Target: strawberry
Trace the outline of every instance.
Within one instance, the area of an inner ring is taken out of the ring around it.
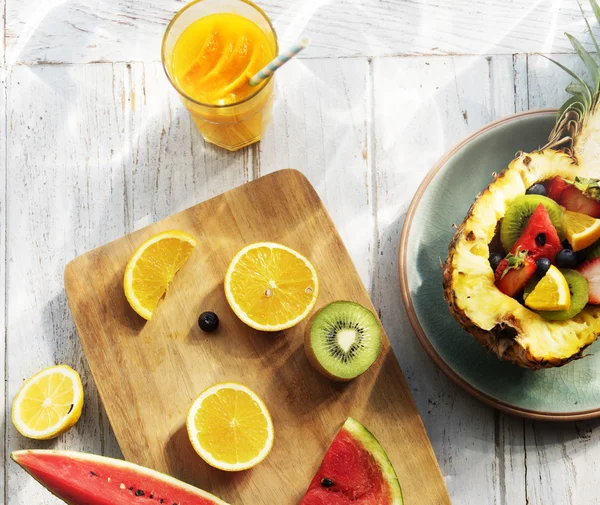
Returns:
[[[600,304],[600,258],[595,258],[580,265],[577,270],[588,280],[588,289],[589,303],[594,304]]]
[[[574,183],[569,183],[562,193],[559,203],[568,210],[588,215],[595,218],[600,218],[600,185],[598,180],[594,179],[589,179],[576,177]]]
[[[556,230],[546,209],[543,204],[539,204],[535,211],[530,217],[526,226],[521,235],[514,245],[510,252],[514,255],[519,248],[526,251],[536,261],[541,258],[548,258],[552,263],[560,250],[562,250],[562,245]]]
[[[558,203],[563,192],[567,185],[567,184],[563,178],[559,176],[556,176],[545,183],[546,188],[547,192],[547,197],[550,198]]]
[[[499,264],[495,272],[496,285],[500,291],[509,296],[514,297],[523,291],[526,285],[536,272],[536,262],[526,251],[519,248],[515,254],[510,253]]]

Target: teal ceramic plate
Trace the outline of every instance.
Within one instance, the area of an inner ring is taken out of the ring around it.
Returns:
[[[445,260],[449,243],[453,235],[453,223],[461,223],[477,194],[492,181],[492,172],[501,172],[520,150],[529,151],[544,145],[554,123],[555,111],[530,111],[512,116],[486,126],[466,139],[449,152],[430,172],[415,195],[406,217],[400,245],[399,269],[402,293],[411,323],[424,348],[441,369],[462,388],[489,405],[510,413],[536,419],[557,420],[587,419],[600,416],[600,341],[586,349],[587,357],[560,368],[542,370],[533,372],[499,360],[471,337],[451,316],[443,296],[440,260]]]

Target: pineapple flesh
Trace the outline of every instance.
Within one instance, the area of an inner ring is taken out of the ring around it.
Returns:
[[[560,366],[582,356],[582,351],[600,335],[600,306],[590,305],[569,321],[548,321],[496,288],[494,274],[489,262],[489,245],[495,235],[497,224],[503,217],[509,204],[516,198],[524,194],[531,185],[558,176],[572,181],[577,177],[600,179],[600,115],[599,106],[600,68],[593,57],[572,37],[568,35],[576,51],[585,63],[593,81],[592,87],[563,66],[577,81],[566,89],[572,96],[559,111],[556,124],[545,147],[536,152],[519,154],[476,199],[450,244],[448,258],[443,267],[443,280],[445,297],[456,320],[481,343],[494,352],[499,358],[510,361],[522,367],[535,369]],[[589,1],[600,23],[600,9],[595,0]]]

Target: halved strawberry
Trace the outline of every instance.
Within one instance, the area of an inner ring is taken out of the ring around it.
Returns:
[[[595,218],[600,218],[600,186],[598,181],[594,179],[577,178],[573,183],[568,185],[562,193],[559,203],[568,210],[585,214]]]
[[[526,285],[536,272],[536,262],[526,251],[519,248],[515,254],[510,253],[499,264],[495,272],[496,285],[500,291],[509,296],[514,297],[523,291]]]
[[[594,304],[600,304],[600,258],[595,258],[580,265],[577,270],[588,280],[588,291],[589,303]]]
[[[558,203],[563,192],[567,185],[567,184],[563,178],[559,176],[556,176],[545,183],[548,198],[550,198]]]
[[[547,258],[553,263],[556,256],[562,249],[562,245],[557,232],[546,209],[543,204],[539,204],[533,214],[531,215],[527,224],[521,235],[514,245],[510,252],[514,255],[518,249],[525,250],[536,261],[541,258]]]

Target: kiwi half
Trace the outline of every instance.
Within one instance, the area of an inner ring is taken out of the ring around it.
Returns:
[[[329,304],[323,308],[312,318],[307,327],[304,344],[306,353],[309,360],[318,371],[330,379],[341,381],[348,381],[364,373],[376,360],[380,351],[381,331],[378,319],[371,311],[357,303],[345,301],[338,301]]]
[[[501,241],[505,251],[510,251],[527,225],[529,219],[541,202],[544,205],[557,232],[560,239],[564,240],[565,236],[563,218],[563,211],[559,204],[553,200],[544,196],[538,195],[523,195],[518,197],[509,205],[503,218],[500,231]]]
[[[571,295],[571,305],[569,310],[553,311],[535,311],[546,320],[555,321],[562,321],[569,320],[582,311],[588,302],[589,290],[587,279],[577,271],[569,269],[559,269],[567,281]],[[527,297],[535,287],[540,278],[536,277],[529,282],[526,287],[523,295]]]

